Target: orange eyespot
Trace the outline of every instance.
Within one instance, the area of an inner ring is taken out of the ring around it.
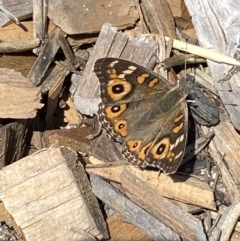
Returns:
[[[126,137],[128,133],[127,127],[128,129],[127,121],[125,120],[119,120],[114,123],[114,128],[115,132],[119,133],[122,137]]]
[[[140,148],[142,141],[140,140],[131,140],[127,141],[127,144],[128,148],[131,152],[135,152],[136,151]]]
[[[107,92],[110,98],[111,96],[112,100],[116,101],[120,100],[132,90],[132,85],[128,82],[122,79],[119,79],[117,78],[110,81],[109,82],[107,86]]]
[[[109,119],[112,119],[117,117],[121,115],[127,108],[127,104],[119,104],[121,105],[117,105],[109,106],[105,109],[106,115]]]
[[[169,138],[165,137],[156,144],[155,144],[151,150],[151,152],[155,159],[161,159],[166,157],[169,152],[170,146],[170,142]]]

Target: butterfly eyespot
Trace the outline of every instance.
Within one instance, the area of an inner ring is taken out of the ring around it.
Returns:
[[[123,97],[127,95],[132,89],[132,84],[127,81],[123,79],[115,78],[117,79],[114,79],[110,80],[107,86],[107,92],[110,98],[112,98],[112,100],[117,101],[123,99]]]
[[[112,106],[111,109],[112,112],[115,113],[119,112],[120,108],[120,106]]]
[[[169,152],[170,146],[170,142],[169,138],[166,137],[162,139],[156,144],[155,144],[151,150],[151,152],[154,157],[154,158],[159,159],[165,158]]]
[[[110,119],[116,118],[117,117],[121,115],[127,108],[127,104],[123,104],[119,105],[107,106],[105,110],[106,116]]]
[[[166,147],[166,145],[165,144],[161,144],[158,148],[156,152],[157,155],[161,155],[164,151]]]
[[[123,124],[119,124],[118,128],[121,129],[122,129],[126,126]]]
[[[138,150],[139,149],[142,142],[141,140],[129,140],[128,142],[127,140],[127,145],[129,150],[133,152]]]
[[[116,94],[122,93],[124,90],[124,85],[122,84],[117,84],[113,86],[112,87],[112,92]]]
[[[128,134],[127,127],[127,121],[125,120],[119,120],[114,123],[114,128],[115,132],[119,133],[122,137],[128,136],[126,135]]]
[[[136,148],[138,145],[138,143],[134,143],[133,148]]]

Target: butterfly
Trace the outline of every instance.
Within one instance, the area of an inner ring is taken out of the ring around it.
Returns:
[[[157,74],[151,70],[130,61],[114,58],[107,58],[98,59],[95,63],[94,70],[99,80],[101,96],[102,101],[99,105],[98,117],[101,125],[106,131],[109,136],[116,141],[122,143],[122,151],[126,159],[135,165],[141,168],[152,167],[157,168],[166,173],[175,173],[181,163],[184,153],[187,139],[188,129],[188,107],[185,99],[187,95],[179,85],[173,85],[166,79],[162,76]]]

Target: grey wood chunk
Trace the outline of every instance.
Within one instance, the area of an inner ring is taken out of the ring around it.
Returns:
[[[64,35],[64,33],[61,29],[57,28],[55,28],[55,29],[49,36],[49,37],[43,47],[42,50],[34,64],[28,76],[29,81],[31,81],[34,86],[38,86],[43,80],[48,69],[60,47],[60,44],[58,40],[59,39],[59,35]]]
[[[235,227],[238,222],[239,217],[240,213],[240,202],[238,202],[228,207],[226,207],[223,211],[221,217],[219,221],[213,230],[211,235],[209,239],[211,241],[217,241],[215,240],[222,241],[231,240],[233,235],[232,236]]]
[[[7,9],[10,12],[16,17],[20,20],[23,20],[28,18],[32,16],[33,10],[33,5],[32,0],[27,0],[29,1],[23,0],[1,0],[0,2],[3,7]],[[12,22],[4,13],[0,11],[0,26],[3,26],[8,24]]]
[[[117,31],[117,28],[113,27],[109,24],[104,24],[101,31],[93,51],[88,61],[85,69],[82,76],[77,89],[74,96],[74,102],[76,109],[83,114],[88,115],[92,115],[97,113],[98,109],[98,105],[101,101],[100,96],[99,81],[93,70],[94,65],[97,59],[105,57],[113,57],[126,59],[137,63],[146,67],[151,68],[155,65],[156,61],[155,57],[155,53],[157,46],[155,42],[149,39],[145,36],[141,36],[137,38],[132,38],[122,33]]]
[[[67,1],[63,0],[59,0],[57,1],[49,1],[48,16],[51,20],[65,32],[69,34],[96,33],[100,31],[103,24],[108,22],[120,29],[125,29],[125,28],[133,26],[139,17],[138,13],[135,6],[134,2],[130,0],[117,0],[113,1],[105,0],[98,1],[92,0],[83,0],[79,1],[71,0]]]
[[[233,57],[236,52],[239,42],[240,25],[235,23],[240,22],[240,5],[238,1],[219,0],[215,1],[205,0],[198,0],[196,1],[186,0],[185,3],[192,18],[193,25],[198,37],[199,42],[202,47]],[[240,73],[236,73],[229,81],[220,81],[228,72],[228,70],[232,67],[222,64],[207,60],[211,75],[215,83],[215,87],[218,91],[219,95],[229,114],[232,122],[236,129],[240,130],[240,98],[239,100],[240,92],[239,83]]]
[[[179,236],[153,216],[150,215],[144,210],[135,204],[118,191],[113,188],[112,186],[96,175],[91,173],[90,176],[90,180],[92,185],[93,191],[98,198],[115,210],[121,213],[122,216],[127,220],[140,228],[145,233],[152,237],[155,240],[167,241],[168,240],[180,240]]]

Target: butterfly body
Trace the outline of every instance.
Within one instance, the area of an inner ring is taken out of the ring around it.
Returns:
[[[166,79],[150,70],[129,61],[113,58],[104,58],[96,61],[94,70],[100,81],[100,86],[102,102],[99,106],[99,121],[110,137],[119,142],[123,143],[123,153],[128,160],[134,164],[142,168],[149,166],[155,167],[167,173],[172,173],[176,171],[180,164],[183,156],[186,144],[188,125],[188,116],[187,105],[185,100],[186,94],[177,86],[173,86]]]

